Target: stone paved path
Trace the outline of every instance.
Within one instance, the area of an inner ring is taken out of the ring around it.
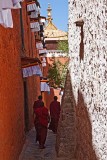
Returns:
[[[67,159],[62,157],[60,158],[56,157],[55,146],[56,140],[56,136],[55,133],[54,135],[52,131],[48,130],[48,133],[46,142],[45,146],[47,147],[44,149],[39,149],[39,145],[35,143],[35,129],[32,129],[26,136],[26,141],[23,148],[22,152],[19,158],[19,160],[75,160],[73,159]]]
[[[56,159],[55,156],[56,158],[55,153],[55,149],[56,135],[54,134],[49,130],[48,129],[48,134],[45,146],[47,147],[44,149],[39,149],[39,145],[35,143],[35,129],[32,129],[26,136],[26,141],[21,154],[19,158],[19,160],[54,160]]]

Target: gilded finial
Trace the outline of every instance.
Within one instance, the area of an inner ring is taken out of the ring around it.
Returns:
[[[48,22],[52,22],[52,17],[51,13],[52,9],[49,3],[48,5],[48,10],[47,8],[48,15],[47,13],[48,19],[47,17]]]

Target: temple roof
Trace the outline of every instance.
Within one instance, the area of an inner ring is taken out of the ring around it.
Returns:
[[[68,37],[67,34],[68,36],[67,32],[60,30],[54,25],[52,21],[52,17],[51,12],[52,10],[49,3],[48,7],[47,12],[48,10],[48,19],[47,17],[48,22],[44,30],[44,34],[46,38],[44,39],[47,40],[68,40]]]
[[[50,30],[45,30],[44,33],[45,37],[46,36],[45,40],[68,40],[67,32],[62,31],[57,29],[58,30],[48,29]]]
[[[45,30],[57,30],[57,28],[52,22],[48,22],[47,27],[46,25]]]

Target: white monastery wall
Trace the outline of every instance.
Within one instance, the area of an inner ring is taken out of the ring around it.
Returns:
[[[84,100],[86,104],[88,113],[89,113],[90,120],[92,127],[92,144],[98,159],[103,160],[107,160],[107,1],[105,0],[69,0],[69,51],[70,59],[71,59],[69,67],[71,75],[72,84],[76,102],[78,102],[78,90],[83,94]],[[75,22],[81,19],[84,21],[83,29],[84,33],[84,40],[83,38],[84,46],[84,57],[81,61],[79,54],[81,38],[80,34],[81,32],[80,27],[76,26]]]

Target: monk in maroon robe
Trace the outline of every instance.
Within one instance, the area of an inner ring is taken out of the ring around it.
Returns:
[[[42,99],[42,96],[40,94],[38,97],[38,100],[34,102],[33,109],[34,110],[38,108],[38,106],[39,108],[42,101],[43,103]]]
[[[40,94],[38,97],[38,100],[35,101],[33,107],[33,114],[34,124],[35,126],[35,110],[41,106],[41,102],[44,102],[42,100],[42,96]],[[36,130],[36,125],[35,128]],[[37,142],[37,139],[36,140]]]
[[[57,101],[57,96],[54,96],[54,101],[51,102],[50,107],[50,113],[51,121],[49,127],[49,129],[53,131],[55,134],[57,131],[58,124],[60,113],[60,102]]]
[[[36,140],[39,141],[39,145],[40,149],[44,149],[46,147],[44,145],[46,140],[47,134],[47,128],[49,120],[49,117],[48,110],[45,106],[44,108],[44,104],[42,101],[39,108],[38,106],[38,108],[34,110],[35,116],[35,121],[36,135]]]

